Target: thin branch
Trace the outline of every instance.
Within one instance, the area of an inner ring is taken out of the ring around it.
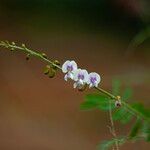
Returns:
[[[119,150],[119,146],[117,138],[117,136],[114,124],[112,116],[112,114],[111,101],[109,104],[109,117],[111,126],[109,126],[110,133],[111,133],[115,140],[115,144],[116,150]],[[114,149],[114,148],[113,147],[113,149]]]
[[[56,64],[52,61],[48,59],[45,55],[45,53],[43,56],[43,53],[40,53],[36,51],[29,49],[24,45],[26,44],[22,44],[22,46],[18,46],[13,42],[9,43],[11,42],[5,41],[0,41],[0,46],[11,50],[14,51],[21,51],[25,53],[27,55],[33,56],[43,61],[44,62],[48,63],[48,64],[53,66],[54,67],[59,68],[57,69],[62,70],[62,68],[58,65]],[[122,103],[130,112],[136,116],[138,116],[142,119],[144,119],[148,121],[149,123],[150,121],[150,119],[145,116],[141,113],[137,111],[137,110],[133,108],[125,102],[122,102]],[[96,90],[102,93],[107,96],[111,99],[115,101],[116,101],[120,100],[120,96],[116,96],[99,87],[95,87]]]

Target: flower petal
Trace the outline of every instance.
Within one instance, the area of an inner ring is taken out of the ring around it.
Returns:
[[[72,60],[70,63],[70,64],[73,68],[72,72],[73,70],[74,72],[77,68],[77,63],[76,62]]]
[[[87,82],[89,84],[89,88],[93,87],[95,87],[93,86],[98,87],[99,82],[100,84],[101,79],[100,75],[98,73],[94,72],[93,72],[89,74],[89,78]]]
[[[76,69],[74,72],[74,81],[78,81],[78,74],[80,73],[81,69]]]
[[[82,70],[82,72],[84,76],[83,82],[87,82],[89,78],[89,74],[88,74],[87,70],[83,69],[85,70]]]
[[[67,81],[68,80],[68,76],[67,73],[64,77],[64,80]]]
[[[67,71],[67,67],[70,63],[70,61],[68,60],[65,62],[64,63],[62,66],[62,71],[63,73],[67,73],[68,69]]]

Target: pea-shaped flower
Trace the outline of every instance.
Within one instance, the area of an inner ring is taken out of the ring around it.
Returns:
[[[75,89],[76,87],[80,89],[84,87],[86,84],[88,80],[88,76],[89,78],[88,73],[86,70],[82,69],[77,69],[74,73],[74,80],[75,82],[73,86]]]
[[[74,71],[77,70],[77,66],[76,62],[72,60],[73,61],[66,60],[68,61],[64,62],[64,64],[62,66],[62,72],[67,74],[64,76],[64,78],[67,82],[68,79],[74,79]]]
[[[89,78],[87,83],[89,84],[89,88],[96,87],[98,87],[99,82],[100,84],[101,79],[100,75],[94,72],[93,72],[89,74]]]

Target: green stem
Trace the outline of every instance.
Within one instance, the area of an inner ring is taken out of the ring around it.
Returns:
[[[26,47],[23,43],[22,46],[17,46],[13,41],[11,44],[7,41],[3,42],[5,41],[1,41],[0,44],[0,46],[14,51],[15,50],[19,50],[25,53],[40,59],[41,60],[61,70],[63,69],[58,65],[56,64],[55,63],[44,56],[43,54],[33,50],[26,48]],[[139,112],[137,111],[129,105],[127,103],[123,102],[121,103],[132,113],[136,116],[139,116],[144,119],[150,122],[150,119],[146,117]],[[108,92],[101,88],[97,87],[95,87],[95,89],[107,96],[113,100],[116,100],[114,101],[118,100],[118,97],[120,96],[116,96]]]
[[[118,100],[118,98],[112,94],[99,87],[95,87],[95,89],[106,95],[110,98],[116,100]]]

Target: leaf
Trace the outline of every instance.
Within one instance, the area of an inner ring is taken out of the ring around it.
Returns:
[[[123,93],[122,96],[122,100],[125,101],[130,100],[128,99],[132,97],[132,95],[133,92],[131,88],[126,88]]]
[[[141,119],[137,119],[137,120],[132,129],[129,135],[129,138],[130,140],[135,138],[138,134],[142,126],[142,122]]]
[[[112,86],[112,91],[113,95],[119,95],[120,91],[121,82],[119,80],[115,79],[114,81],[113,79]]]
[[[150,142],[150,123],[146,122],[144,122],[141,130],[142,134],[144,134],[145,138],[146,141],[149,142]]]
[[[110,106],[110,99],[106,97],[101,95],[91,94],[92,95],[87,95],[84,102],[82,104],[81,102],[80,109],[84,110],[88,110],[96,108],[98,109],[105,110],[109,110]],[[115,102],[111,101],[111,108],[114,109],[115,107],[114,103]]]
[[[97,102],[88,100],[80,104],[80,109],[85,110],[89,110],[90,109],[97,108],[95,107],[99,104]]]
[[[115,143],[115,140],[113,138],[112,140],[104,141],[102,142],[98,148],[100,150],[107,150],[112,147]]]
[[[126,108],[122,106],[123,107],[121,107],[117,110],[114,112],[112,118],[113,116],[113,120],[116,120],[114,121],[118,120],[122,123],[125,124],[129,122],[133,117],[133,115],[129,112],[128,112]]]
[[[143,105],[144,104],[139,103],[135,103],[130,106],[142,115],[145,116],[145,117],[150,119],[150,110],[145,108]]]
[[[111,148],[115,145],[116,139],[117,141],[119,145],[125,144],[123,143],[126,141],[126,137],[118,137],[120,138],[114,139],[113,139],[101,142],[98,146],[98,150],[107,150]]]

